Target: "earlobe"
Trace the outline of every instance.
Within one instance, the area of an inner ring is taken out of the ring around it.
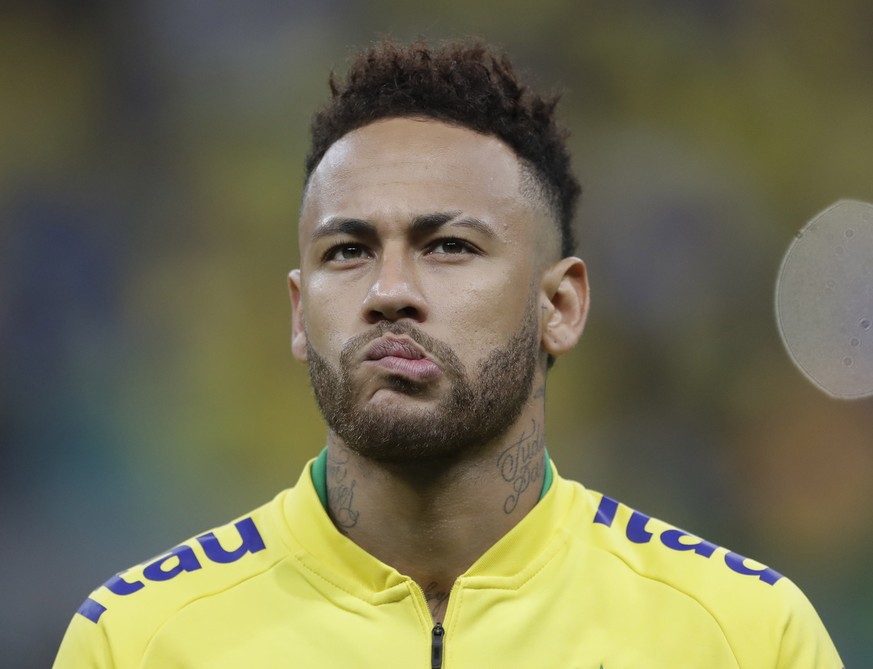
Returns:
[[[589,291],[586,268],[582,260],[575,257],[566,257],[545,272],[543,285],[545,296],[542,344],[547,353],[553,356],[558,356],[572,349],[580,339],[586,323],[589,305]]]
[[[301,273],[299,269],[293,269],[288,276],[288,284],[292,310],[292,328],[291,345],[292,353],[296,359],[302,362],[307,362],[307,343],[303,317],[303,305],[301,279]]]

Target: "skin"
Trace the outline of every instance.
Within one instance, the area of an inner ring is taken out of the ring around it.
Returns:
[[[308,349],[339,370],[342,347],[352,338],[372,331],[380,322],[407,323],[448,346],[471,375],[493,349],[506,344],[532,309],[541,346],[532,386],[520,414],[506,432],[476,446],[413,462],[386,462],[354,452],[331,430],[328,434],[328,495],[331,518],[340,530],[374,556],[414,579],[421,587],[435,620],[443,620],[452,583],[535,506],[542,483],[546,355],[558,356],[571,349],[582,335],[588,308],[588,288],[584,264],[576,257],[559,258],[559,234],[546,206],[524,187],[524,171],[514,152],[499,139],[433,120],[398,118],[375,122],[349,133],[330,147],[311,177],[304,196],[299,225],[301,265],[288,275],[292,307],[292,352],[305,364]],[[405,392],[389,382],[389,370],[356,358],[350,364],[358,407],[384,407],[402,420],[432,409],[448,391],[451,381],[442,373],[416,384],[417,392]],[[412,229],[414,218],[447,211],[455,216],[424,231]],[[352,232],[335,224],[338,218],[367,222]]]

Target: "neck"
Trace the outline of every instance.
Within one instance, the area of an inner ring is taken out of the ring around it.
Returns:
[[[529,512],[538,501],[544,479],[545,447],[543,398],[536,392],[520,416],[505,434],[473,451],[412,463],[386,463],[373,460],[352,451],[332,432],[328,439],[327,482],[329,512],[336,527],[369,553],[415,580],[422,588],[435,620],[442,620],[449,592],[455,580]]]

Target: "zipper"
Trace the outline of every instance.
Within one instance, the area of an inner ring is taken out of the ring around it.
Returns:
[[[440,622],[437,622],[433,628],[432,633],[432,653],[431,657],[432,669],[441,669],[443,659],[445,630]]]

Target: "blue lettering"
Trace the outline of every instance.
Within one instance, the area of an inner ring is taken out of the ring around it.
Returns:
[[[78,609],[77,612],[93,622],[97,624],[102,613],[106,611],[106,607],[91,599],[92,598],[87,598]]]
[[[103,585],[114,594],[123,596],[131,594],[143,588],[144,584],[139,581],[128,582],[123,579],[121,574],[116,574]]]
[[[628,539],[635,543],[648,543],[654,535],[645,528],[647,524],[652,518],[634,510],[628,523],[626,534]]]
[[[255,553],[265,549],[265,544],[253,520],[249,517],[234,523],[241,539],[241,546],[231,551],[224,549],[212,531],[197,538],[207,557],[215,563],[233,563],[247,553]],[[181,573],[194,571],[203,568],[200,561],[190,546],[181,545],[174,548],[145,567],[142,575],[150,581],[157,582],[170,580]],[[142,589],[146,584],[138,580],[128,582],[123,577],[126,572],[114,575],[102,585],[114,594],[121,596],[129,595]],[[79,608],[77,612],[96,624],[106,607],[88,597]]]
[[[594,519],[594,523],[602,524],[608,527],[611,527],[615,517],[619,504],[617,501],[604,495],[599,505]]]
[[[772,585],[784,576],[774,570],[762,565],[762,569],[753,569],[746,566],[745,563],[746,558],[739,554],[732,552],[728,552],[725,556],[725,564],[737,573],[745,575],[757,576],[762,582]]]
[[[663,531],[660,535],[661,544],[674,551],[689,551],[706,558],[711,558],[718,549],[718,546],[681,530],[673,528]],[[747,558],[739,554],[727,551],[724,559],[727,566],[734,572],[742,575],[755,576],[763,582],[772,585],[784,576],[763,564],[760,568],[752,568],[745,564]],[[649,543],[654,535],[647,528],[651,517],[632,509],[631,515],[626,527],[626,536],[629,541],[639,544]],[[620,504],[616,500],[604,495],[601,499],[595,514],[594,523],[612,527]]]
[[[717,548],[716,545],[693,536],[681,530],[675,529],[663,531],[660,538],[663,544],[669,548],[679,551],[683,551],[692,550],[697,554],[707,558],[711,557]],[[693,543],[686,543],[681,540],[685,538],[691,539]]]
[[[221,545],[213,532],[207,533],[197,538],[208,558],[217,563],[231,563],[237,561],[247,552],[254,553],[266,548],[264,543],[252,519],[247,517],[235,524],[243,543],[236,549],[232,551],[225,550]]]
[[[184,571],[194,571],[201,568],[201,565],[193,551],[189,546],[181,545],[171,550],[167,555],[156,560],[144,568],[143,575],[151,581],[165,581],[173,578]],[[177,561],[174,565],[165,569],[165,564],[171,560]]]

